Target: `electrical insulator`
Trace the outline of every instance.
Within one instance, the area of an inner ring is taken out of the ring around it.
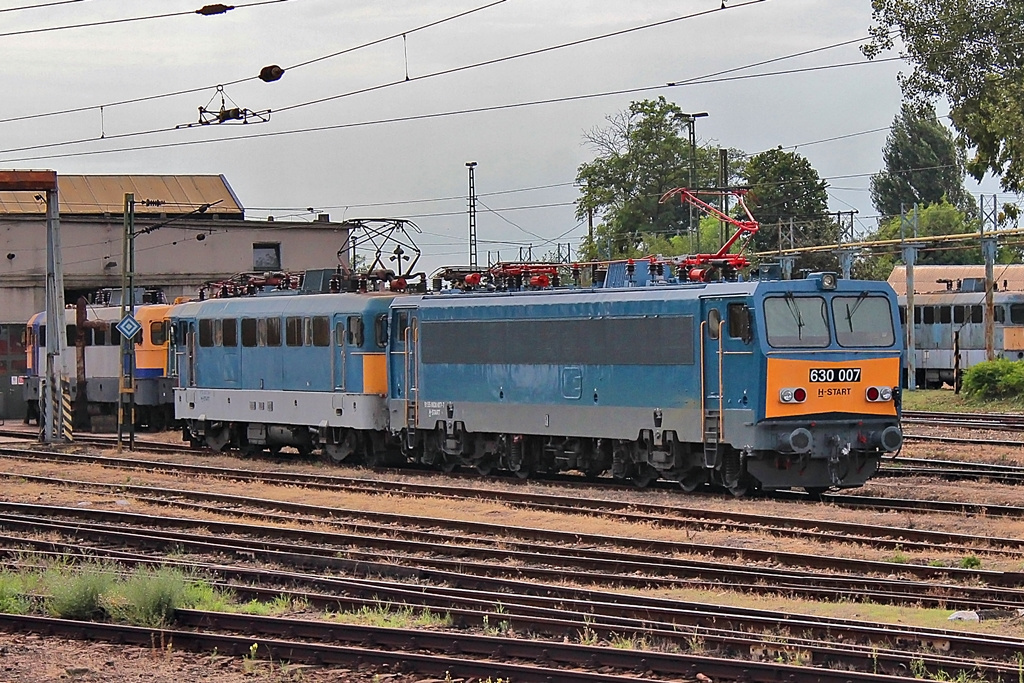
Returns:
[[[219,3],[206,5],[194,12],[197,14],[207,16],[226,13],[226,12],[235,8],[234,6],[227,5]]]
[[[258,76],[263,82],[273,82],[279,80],[285,71],[286,70],[275,64],[273,65],[269,65],[262,68]]]

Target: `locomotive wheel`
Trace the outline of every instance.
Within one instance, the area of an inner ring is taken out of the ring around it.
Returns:
[[[476,468],[479,474],[486,476],[491,474],[495,468],[496,463],[493,457],[486,457],[477,464]]]
[[[325,443],[323,447],[324,453],[328,455],[333,462],[343,462],[355,452],[357,443],[357,439],[354,433],[350,431],[345,436],[340,443]]]
[[[529,468],[525,467],[521,467],[519,470],[515,471],[516,476],[521,479],[526,479],[531,476],[531,472]]]
[[[638,488],[645,488],[650,485],[650,483],[658,479],[660,475],[658,471],[647,465],[639,465],[637,471],[631,478],[632,483]]]
[[[742,480],[728,487],[729,492],[736,498],[744,497],[750,490],[750,483],[746,480]]]
[[[829,491],[829,487],[804,487],[805,491],[812,500],[820,501],[823,494]]]
[[[230,440],[230,431],[227,426],[223,426],[217,429],[208,430],[205,437],[206,444],[212,451],[222,451],[226,446]]]
[[[688,493],[694,491],[707,483],[707,476],[705,471],[701,469],[689,473],[679,480],[679,484],[683,491]]]

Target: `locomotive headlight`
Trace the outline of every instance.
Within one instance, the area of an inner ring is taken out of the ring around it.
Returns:
[[[782,403],[803,403],[807,397],[806,391],[802,388],[785,388],[780,390],[779,398]]]
[[[793,389],[786,388],[781,390],[780,395],[780,400],[785,403],[793,402],[794,398],[794,393]]]
[[[891,388],[887,387],[882,387],[880,390],[880,397],[882,401],[891,401],[893,393]]]

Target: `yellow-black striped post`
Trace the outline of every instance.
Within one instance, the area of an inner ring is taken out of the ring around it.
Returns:
[[[73,441],[73,430],[70,382],[66,380],[62,380],[61,385],[62,392],[61,411],[61,421],[63,437],[65,441]]]

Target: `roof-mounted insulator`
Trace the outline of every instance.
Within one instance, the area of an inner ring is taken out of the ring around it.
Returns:
[[[226,13],[226,12],[235,8],[234,6],[227,5],[219,3],[207,5],[195,11],[196,14],[207,16]]]

